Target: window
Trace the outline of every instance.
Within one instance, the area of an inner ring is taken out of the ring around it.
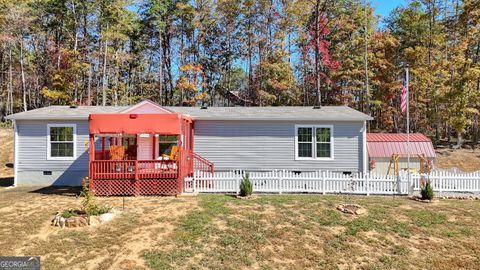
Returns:
[[[333,139],[332,135],[333,127],[331,126],[296,126],[296,159],[333,159]]]
[[[76,126],[71,124],[49,124],[47,131],[47,159],[58,159],[71,160],[75,158],[76,154]]]
[[[312,135],[312,128],[301,127],[299,128],[298,129],[298,157],[312,157],[313,142]]]
[[[158,156],[162,156],[162,154],[166,155],[170,155],[172,147],[178,144],[178,139],[176,135],[159,135],[158,138]]]
[[[316,129],[316,157],[319,158],[326,158],[326,157],[330,158],[331,156],[331,129],[329,128],[323,127],[314,128]]]

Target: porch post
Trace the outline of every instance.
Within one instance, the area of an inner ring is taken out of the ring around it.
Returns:
[[[102,137],[102,159],[104,160],[106,159],[105,152],[105,137]]]
[[[94,181],[93,183],[94,177],[94,169],[92,165],[92,163],[95,159],[95,145],[94,134],[90,134],[89,137],[90,141],[89,142],[89,181],[90,189],[94,190]]]
[[[90,134],[89,137],[90,141],[89,143],[90,147],[90,151],[89,156],[90,154],[89,158],[91,162],[92,161],[95,159],[95,149],[94,134]]]
[[[153,135],[152,138],[153,136],[152,141],[152,160],[156,160],[156,139],[155,134],[151,134]]]

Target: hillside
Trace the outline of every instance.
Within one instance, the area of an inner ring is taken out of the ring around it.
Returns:
[[[13,129],[8,129],[0,128],[0,178],[10,177],[13,176]]]
[[[436,167],[443,169],[457,168],[462,171],[467,172],[477,171],[480,170],[480,150],[462,149],[452,150],[454,149],[441,149],[436,151],[437,155],[436,160]]]

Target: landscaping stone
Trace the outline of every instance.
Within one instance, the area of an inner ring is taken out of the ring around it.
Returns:
[[[416,196],[412,196],[414,197],[409,197],[413,200],[414,200],[425,203],[436,203],[440,201],[436,198],[435,198],[431,200],[425,199],[420,198],[422,197]]]
[[[86,217],[82,216],[74,216],[76,217],[71,217],[66,219],[65,222],[65,226],[68,227],[83,227],[88,226],[88,221]]]
[[[84,215],[69,217],[71,218],[65,218],[61,217],[58,211],[52,218],[52,226],[58,226],[62,228],[66,227],[71,228],[75,227],[96,226],[106,223],[112,220],[117,216],[119,212],[112,208],[112,212],[107,213],[96,216],[92,216],[88,217]]]
[[[357,215],[361,215],[366,213],[367,212],[366,209],[358,205],[354,204],[344,204],[337,206],[337,210],[338,210],[344,213]]]

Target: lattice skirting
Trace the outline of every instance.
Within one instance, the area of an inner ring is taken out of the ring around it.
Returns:
[[[167,195],[176,195],[181,193],[182,189],[182,181],[179,179],[156,179],[152,180],[91,180],[90,185],[95,195],[102,196],[144,196]]]

